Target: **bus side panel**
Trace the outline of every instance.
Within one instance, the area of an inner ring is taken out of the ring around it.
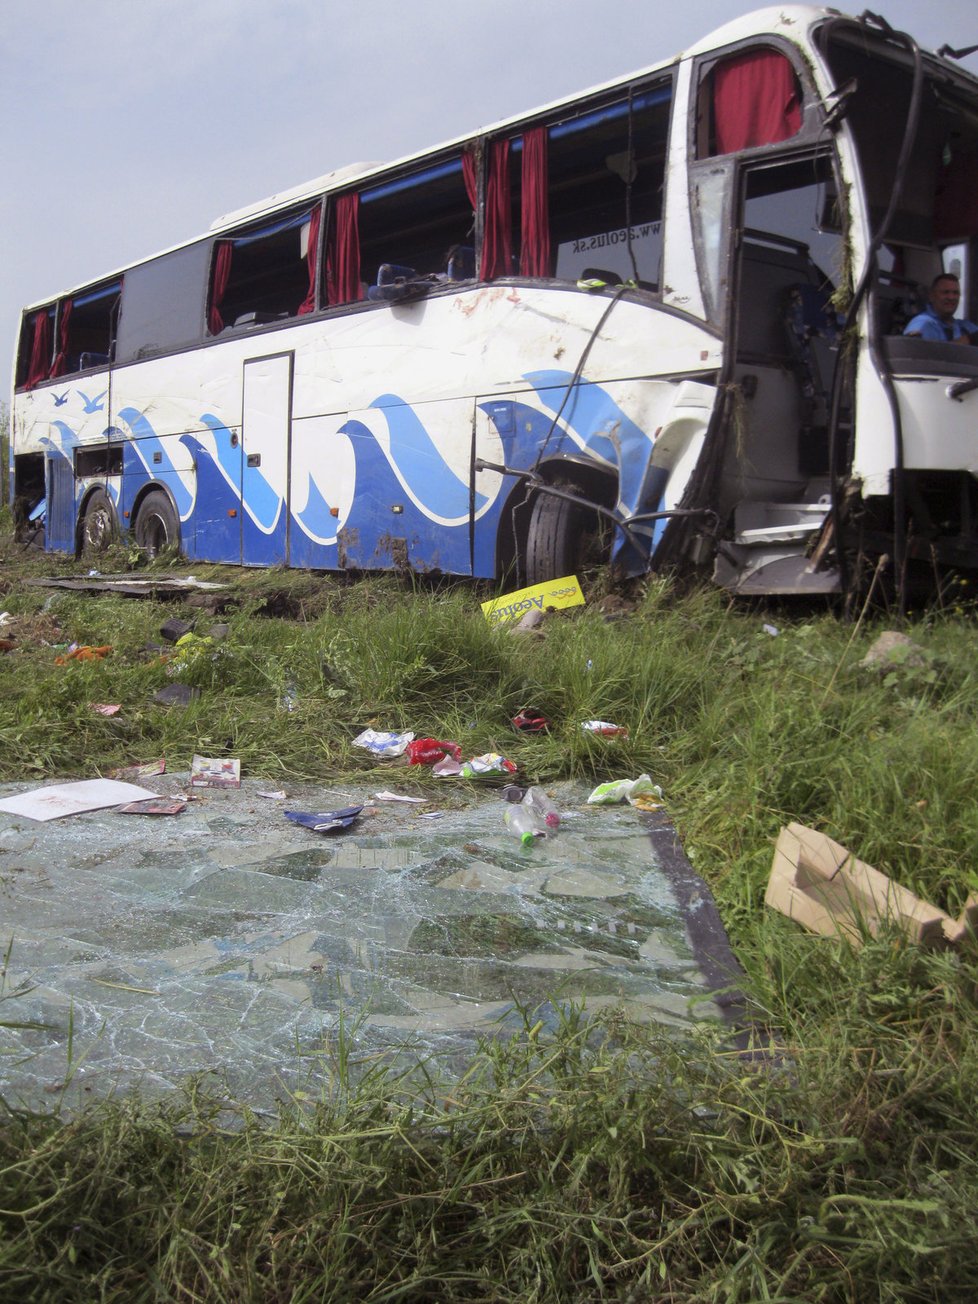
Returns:
[[[340,430],[349,442],[355,469],[356,492],[338,534],[341,565],[353,568],[401,568],[470,575],[470,470],[473,410],[472,399],[410,405],[391,394],[380,394],[369,408],[351,414]],[[476,494],[476,509],[484,505]]]
[[[344,430],[348,418],[344,414],[293,419],[289,493],[291,512],[289,538],[289,561],[291,565],[322,569],[340,569],[338,534],[350,518],[357,480],[355,456],[350,438]]]

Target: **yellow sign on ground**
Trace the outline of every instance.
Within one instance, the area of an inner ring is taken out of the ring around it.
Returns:
[[[482,609],[490,625],[521,619],[528,611],[554,609],[584,604],[584,598],[577,576],[567,576],[526,587],[513,593],[482,603]]]

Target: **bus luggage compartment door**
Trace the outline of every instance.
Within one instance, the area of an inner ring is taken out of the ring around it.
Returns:
[[[247,360],[243,367],[241,488],[242,526],[241,559],[244,564],[259,565],[283,564],[287,561],[289,454],[292,406],[293,356],[291,352]]]

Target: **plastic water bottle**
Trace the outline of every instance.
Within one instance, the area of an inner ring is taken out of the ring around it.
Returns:
[[[545,836],[545,831],[534,810],[522,803],[507,805],[504,815],[504,821],[508,829],[518,837],[523,845],[529,845],[538,838]]]
[[[561,818],[559,810],[543,789],[538,786],[530,786],[523,797],[523,805],[530,808],[551,834],[555,833],[559,827]]]

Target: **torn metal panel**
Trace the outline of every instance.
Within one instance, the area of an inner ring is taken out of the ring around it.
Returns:
[[[61,588],[78,591],[115,593],[123,596],[152,597],[169,594],[177,595],[198,590],[213,591],[226,589],[228,585],[217,582],[196,580],[193,576],[156,576],[141,578],[130,575],[118,576],[101,575],[82,578],[25,578],[22,582],[27,586]]]

